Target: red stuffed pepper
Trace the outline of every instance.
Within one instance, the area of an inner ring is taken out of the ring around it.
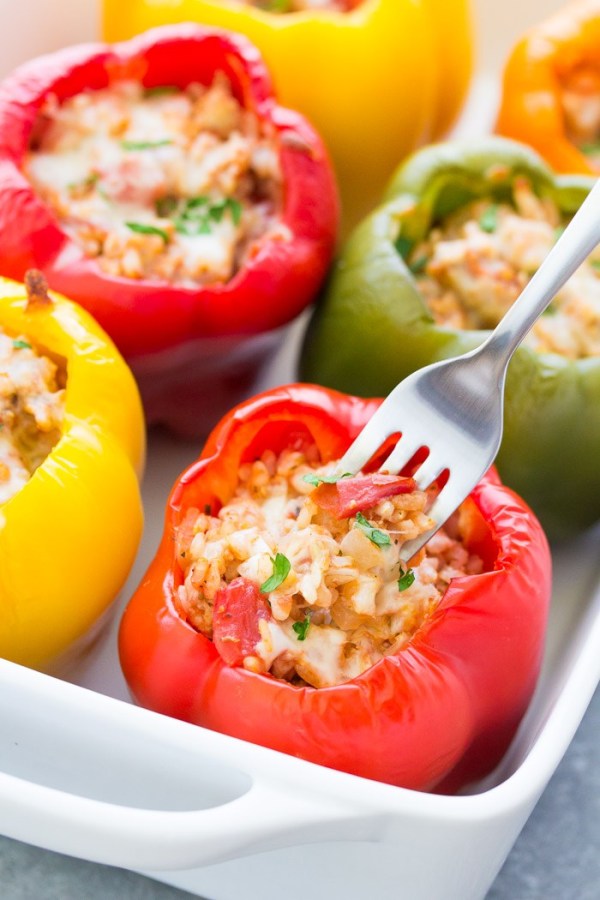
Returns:
[[[20,279],[30,266],[43,270],[50,285],[86,307],[116,342],[137,375],[150,421],[165,421],[181,432],[200,432],[249,391],[270,350],[281,342],[281,331],[313,298],[326,272],[334,246],[339,208],[332,171],[321,140],[301,116],[276,105],[267,71],[254,47],[244,38],[213,29],[184,25],[156,29],[120,45],[94,44],[71,48],[30,62],[15,72],[0,88],[0,273]]]
[[[450,791],[489,772],[503,755],[530,700],[541,662],[550,589],[550,556],[544,535],[531,510],[490,472],[455,516],[407,567],[399,564],[398,546],[429,527],[426,493],[416,490],[411,477],[337,473],[334,465],[380,403],[304,384],[271,390],[233,410],[213,431],[199,460],[182,475],[169,498],[163,541],[151,566],[125,612],[120,631],[120,654],[125,675],[136,701],[155,710],[333,768],[413,789]]]

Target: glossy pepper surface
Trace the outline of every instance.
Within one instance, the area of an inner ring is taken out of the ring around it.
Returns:
[[[479,345],[490,332],[460,330],[436,324],[401,253],[423,239],[440,218],[476,198],[509,199],[513,179],[525,175],[537,195],[551,197],[566,218],[575,212],[594,183],[589,179],[554,175],[534,152],[519,144],[498,137],[477,142],[440,144],[419,152],[401,168],[391,183],[387,201],[358,227],[345,247],[308,330],[302,356],[301,377],[363,395],[386,394],[405,376],[430,362],[460,354]],[[497,464],[501,477],[530,503],[549,533],[556,538],[590,526],[600,515],[600,358],[570,359],[520,346],[510,364],[506,383],[504,437]]]
[[[589,72],[595,74],[596,92],[600,97],[600,0],[580,0],[568,4],[549,19],[533,28],[516,44],[505,67],[501,102],[496,128],[500,134],[523,141],[536,149],[557,172],[570,173],[598,174],[599,170],[590,157],[568,135],[561,94],[566,80],[579,73]]]
[[[104,0],[104,34],[110,40],[128,37],[148,27],[175,21],[194,21],[220,26],[247,35],[260,49],[272,73],[280,101],[304,113],[323,136],[335,162],[346,226],[352,225],[374,205],[398,161],[417,146],[443,135],[457,114],[466,91],[472,66],[471,26],[468,0],[366,0],[349,12],[311,11],[284,14],[261,9],[237,0],[131,0],[126,4]]]
[[[59,441],[21,490],[0,507],[0,656],[25,665],[45,667],[82,637],[112,602],[124,582],[133,563],[141,535],[142,512],[138,481],[143,463],[145,440],[141,405],[133,377],[114,345],[88,314],[57,294],[49,293],[47,303],[29,303],[24,285],[0,278],[0,325],[7,335],[26,336],[36,350],[60,363],[66,368],[65,413]]]
[[[541,660],[550,583],[550,561],[545,536],[530,509],[491,472],[468,499],[468,546],[484,558],[484,573],[454,579],[437,609],[399,653],[385,657],[355,679],[335,687],[302,687],[226,664],[213,643],[184,620],[178,612],[177,588],[182,582],[173,537],[188,508],[220,507],[233,494],[240,464],[256,458],[265,450],[316,444],[323,462],[340,457],[381,401],[365,400],[311,385],[294,385],[271,390],[234,409],[213,431],[200,457],[175,484],[167,508],[164,536],[157,555],[125,612],[120,631],[120,657],[130,689],[140,704],[170,715],[334,768],[410,788],[452,790],[490,770],[501,757],[531,696]],[[236,587],[231,604],[244,606],[243,584]]]
[[[272,349],[281,343],[281,330],[313,299],[331,260],[337,227],[338,207],[334,176],[320,138],[300,115],[276,105],[267,72],[257,50],[241,37],[192,25],[160,28],[120,45],[92,44],[67,49],[25,64],[0,86],[0,223],[4,235],[0,248],[0,273],[17,278],[32,266],[43,270],[50,285],[84,306],[111,336],[135,373],[150,421],[164,421],[180,432],[203,432],[246,391]],[[126,78],[138,80],[148,89],[164,86],[184,88],[194,81],[210,85],[217,71],[226,73],[240,102],[274,128],[283,178],[283,206],[280,220],[289,237],[263,235],[240,270],[227,282],[193,286],[112,276],[101,269],[95,259],[85,255],[60,226],[54,214],[35,193],[20,169],[40,107],[50,93],[62,101],[87,89],[99,89]]]

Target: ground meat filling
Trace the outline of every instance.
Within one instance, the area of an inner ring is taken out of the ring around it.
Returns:
[[[359,6],[362,0],[246,0],[247,5],[251,5],[269,12],[276,13],[289,13],[303,11],[325,11],[348,12]]]
[[[26,483],[34,472],[45,459],[59,439],[64,410],[64,374],[52,360],[36,352],[24,336],[13,338],[0,331],[0,504],[10,500]]]
[[[563,81],[561,93],[562,105],[568,139],[580,149],[600,171],[600,69],[581,67],[576,69]]]
[[[480,572],[483,564],[461,542],[461,517],[457,516],[432,538],[409,570],[398,561],[401,544],[427,531],[433,523],[426,513],[428,495],[417,490],[386,497],[371,507],[344,518],[336,518],[318,504],[315,476],[331,475],[336,463],[320,464],[315,450],[304,453],[287,449],[278,456],[267,450],[258,461],[240,467],[238,486],[229,502],[215,514],[190,510],[177,535],[177,554],[184,578],[177,597],[187,621],[222,647],[216,636],[228,592],[236,585],[250,584],[255,594],[254,606],[235,613],[245,617],[246,634],[235,632],[244,648],[236,664],[298,684],[322,687],[346,682],[405,644],[437,606],[452,577]],[[246,639],[253,628],[255,637],[249,645]]]
[[[558,210],[551,200],[537,198],[525,177],[514,180],[512,203],[494,203],[488,199],[471,203],[445,219],[431,231],[427,239],[409,253],[407,261],[416,278],[419,289],[438,324],[459,329],[486,329],[494,327],[515,300],[555,243],[564,227]],[[561,290],[525,340],[535,351],[557,353],[571,360],[600,355],[600,249],[596,249]]]
[[[210,87],[193,84],[184,91],[168,87],[145,90],[139,83],[121,81],[106,89],[81,93],[59,105],[51,96],[40,113],[23,170],[42,200],[51,207],[65,232],[109,274],[134,279],[163,280],[188,286],[229,281],[255,250],[257,240],[267,233],[283,241],[291,237],[280,220],[282,186],[277,139],[273,129],[239,104],[226,77],[219,73]]]

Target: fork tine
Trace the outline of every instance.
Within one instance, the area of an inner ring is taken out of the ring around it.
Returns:
[[[431,485],[447,466],[442,462],[438,460],[434,454],[431,454],[416,471],[413,476],[420,490],[424,490]]]
[[[427,513],[435,522],[435,526],[431,529],[413,540],[405,542],[401,547],[400,552],[400,558],[402,562],[406,563],[420,550],[439,529],[454,511],[463,499],[462,496],[458,502],[456,495],[452,490],[448,491],[448,484],[446,484]]]
[[[383,411],[383,404],[376,411],[341,459],[337,467],[338,472],[349,472],[356,473],[362,470],[363,468],[393,431],[391,430],[388,415]]]
[[[402,470],[412,458],[422,445],[422,442],[413,440],[403,435],[398,441],[395,447],[385,461],[379,467],[380,471],[395,474]]]

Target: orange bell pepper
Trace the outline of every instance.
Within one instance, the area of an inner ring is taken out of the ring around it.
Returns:
[[[496,129],[501,134],[530,144],[559,172],[598,174],[600,170],[600,135],[597,130],[586,138],[585,128],[577,135],[572,122],[572,110],[566,96],[571,95],[571,103],[591,101],[600,106],[600,0],[578,0],[567,5],[552,17],[529,31],[514,48],[505,68],[501,103]]]

